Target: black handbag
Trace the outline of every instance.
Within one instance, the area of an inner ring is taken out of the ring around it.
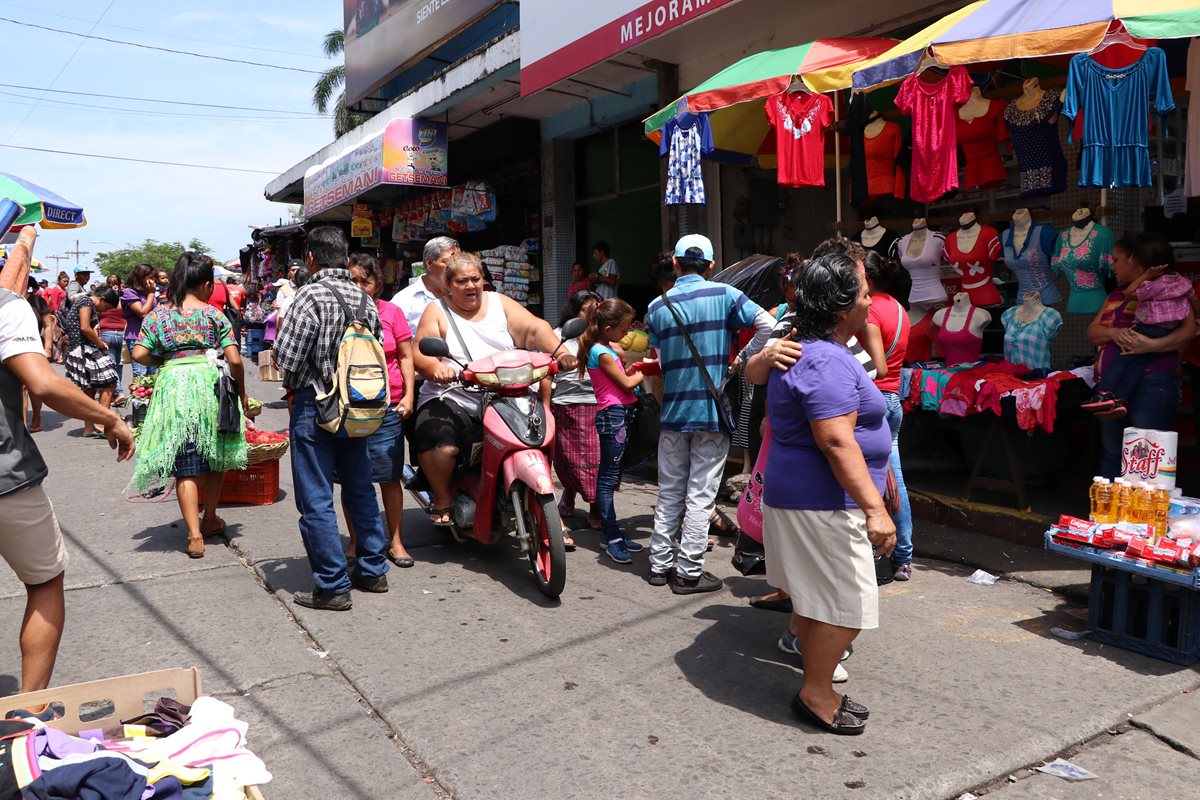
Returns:
[[[632,419],[629,424],[625,449],[622,460],[622,468],[628,468],[657,455],[657,446],[661,431],[661,407],[656,397],[649,391],[638,391],[637,402],[634,406]]]
[[[738,375],[729,374],[723,379],[719,389],[714,383],[705,364],[688,332],[684,321],[668,298],[667,293],[662,293],[664,303],[675,319],[691,354],[702,376],[710,395],[716,404],[718,421],[723,433],[732,434],[737,428],[737,406],[730,394],[736,391],[740,393]]]
[[[229,374],[227,363],[221,362],[217,367],[219,375],[214,385],[214,391],[218,399],[218,420],[217,433],[222,434],[238,434],[242,433],[241,420],[241,395],[239,383]]]

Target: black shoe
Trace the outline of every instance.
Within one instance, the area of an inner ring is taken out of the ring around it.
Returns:
[[[308,608],[319,610],[345,611],[352,609],[352,602],[349,592],[339,593],[328,590],[317,589],[311,592],[294,592],[293,601],[298,605]]]
[[[674,570],[669,570],[666,572],[657,572],[651,569],[648,579],[648,583],[652,586],[665,586],[674,575]]]
[[[389,588],[386,575],[381,575],[373,578],[353,577],[351,579],[352,587],[361,591],[371,593],[387,593]]]
[[[723,587],[723,581],[705,570],[699,577],[691,579],[686,578],[680,575],[675,575],[671,582],[671,591],[676,594],[686,594],[703,593],[717,591]]]

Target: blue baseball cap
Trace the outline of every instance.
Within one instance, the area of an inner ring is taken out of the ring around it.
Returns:
[[[92,267],[80,264],[80,265],[75,266],[73,271],[75,274],[86,273],[90,273],[96,270]]]
[[[700,257],[709,262],[713,261],[713,247],[711,241],[705,236],[698,234],[691,234],[683,236],[679,239],[675,247],[674,254],[677,257],[689,257],[688,250],[694,248],[699,249],[701,253]],[[693,254],[691,257],[698,257]]]

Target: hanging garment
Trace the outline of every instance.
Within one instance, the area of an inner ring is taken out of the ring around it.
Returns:
[[[908,344],[904,360],[908,363],[928,361],[932,359],[932,344],[931,331],[933,314],[929,313],[917,323],[910,327]]]
[[[664,204],[706,203],[706,196],[702,173],[702,156],[712,154],[714,145],[708,114],[685,112],[671,119],[664,125],[660,145],[660,156],[668,155],[668,176]]]
[[[867,101],[865,93],[853,93],[847,107],[845,126],[845,131],[850,147],[850,169],[851,203],[857,205],[865,201],[869,194],[864,138],[864,130],[870,120],[872,112]]]
[[[1078,230],[1070,227],[1059,234],[1051,262],[1054,270],[1067,279],[1070,289],[1067,312],[1093,314],[1101,308],[1106,298],[1104,278],[1112,273],[1112,252],[1115,239],[1110,229],[1098,223],[1093,223],[1091,231],[1076,245],[1071,244],[1071,234]]]
[[[994,263],[1001,258],[1002,250],[998,235],[995,229],[989,226],[982,225],[970,252],[963,252],[958,245],[959,231],[954,231],[947,237],[942,259],[952,266],[954,270],[962,279],[962,289],[968,293],[972,305],[982,307],[1000,304],[1002,299],[993,281]]]
[[[861,241],[864,231],[858,231],[853,234],[853,241],[859,242],[867,249],[873,251],[886,258],[890,259],[895,258],[895,248],[899,238],[897,234],[891,230],[885,228],[880,239],[874,245],[867,245]]]
[[[911,199],[918,202],[932,202],[958,186],[957,153],[957,109],[970,97],[971,81],[965,68],[955,65],[941,81],[932,84],[921,81],[915,74],[902,81],[894,105],[902,113],[912,118],[913,160],[911,174]]]
[[[1018,277],[1018,297],[1023,298],[1026,291],[1037,291],[1044,305],[1052,305],[1062,301],[1062,295],[1054,281],[1054,276],[1050,266],[1057,238],[1057,232],[1049,224],[1032,224],[1019,252],[1014,246],[1014,231],[1010,228],[1000,234],[1005,265]]]
[[[1012,363],[1024,365],[1031,369],[1051,369],[1051,342],[1063,324],[1061,314],[1053,308],[1046,307],[1037,318],[1030,322],[1021,322],[1017,315],[1018,307],[1013,307],[1006,310],[1001,317],[1004,328],[1004,355],[1006,360]]]
[[[864,136],[864,148],[867,189],[870,198],[887,196],[902,199],[906,196],[906,176],[904,170],[896,163],[902,148],[902,133],[899,125],[888,121],[875,137]]]
[[[1165,55],[1161,48],[1149,47],[1137,61],[1127,67],[1116,69],[1102,66],[1084,53],[1071,58],[1062,114],[1073,120],[1083,113],[1082,163],[1079,186],[1152,186],[1148,128],[1144,123],[1145,110],[1153,96],[1155,110],[1163,116],[1175,107],[1169,83]]]
[[[963,326],[960,330],[950,331],[944,326],[939,327],[937,338],[938,344],[945,357],[946,364],[950,366],[960,364],[973,363],[979,360],[982,349],[982,338],[971,333],[971,321],[977,309],[972,306],[967,313]],[[946,322],[949,316],[948,312],[942,322]]]
[[[909,298],[910,304],[933,304],[947,302],[947,292],[941,280],[942,258],[945,242],[945,235],[931,230],[926,230],[923,250],[915,257],[909,257],[907,248],[914,234],[910,233],[900,238],[897,244],[898,258],[911,275],[912,286]]]
[[[769,121],[776,130],[779,185],[794,186],[825,186],[825,160],[824,156],[825,132],[833,117],[832,99],[823,94],[815,94],[782,92],[766,99],[766,111]]]
[[[1004,120],[1004,108],[1001,102],[990,100],[987,112],[981,116],[967,121],[956,115],[956,128],[958,143],[965,157],[960,184],[962,189],[989,189],[1004,185],[1007,175],[999,154],[999,144],[1008,139],[1008,133]]]
[[[1059,135],[1058,116],[1063,107],[1058,89],[1047,89],[1038,105],[1029,110],[1020,110],[1015,100],[1007,105],[1004,116],[1018,162],[1020,179],[1020,195],[1026,197],[1059,193],[1066,190],[1067,166]]]
[[[1188,109],[1186,142],[1185,191],[1187,196],[1200,195],[1200,103],[1189,100]],[[1200,97],[1200,43],[1200,38],[1192,38],[1188,49],[1186,73],[1186,87],[1190,97]]]

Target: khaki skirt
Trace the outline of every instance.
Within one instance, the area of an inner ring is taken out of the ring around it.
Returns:
[[[791,596],[794,612],[800,616],[837,626],[858,629],[878,628],[878,597],[873,550],[866,533],[865,514],[857,509],[832,511],[777,509],[763,503],[763,529],[768,581],[774,586],[785,589]]]

